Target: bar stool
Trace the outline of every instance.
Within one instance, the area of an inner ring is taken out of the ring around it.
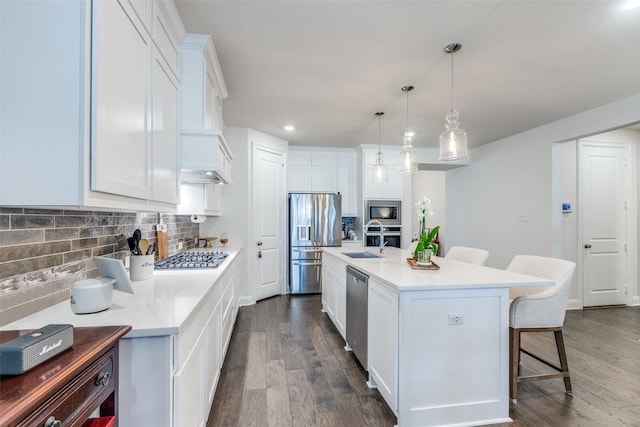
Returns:
[[[565,260],[545,257],[525,255],[517,255],[505,270],[544,278],[555,282],[555,286],[549,287],[540,287],[510,288],[510,295],[513,299],[510,305],[509,320],[510,352],[509,356],[510,396],[513,402],[517,403],[517,386],[518,382],[558,378],[563,378],[566,394],[572,396],[572,390],[562,331],[570,287],[576,264]],[[560,366],[529,352],[521,347],[521,334],[531,332],[553,332],[555,339]],[[557,371],[549,374],[519,375],[520,357],[522,352],[532,357]]]

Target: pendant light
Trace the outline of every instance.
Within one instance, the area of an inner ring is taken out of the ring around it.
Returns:
[[[446,53],[451,55],[451,106],[446,116],[446,130],[440,136],[440,154],[439,159],[442,161],[454,161],[464,159],[468,157],[467,144],[467,132],[459,127],[459,113],[454,107],[453,98],[453,54],[461,49],[461,44],[455,43],[446,46],[443,50]]]
[[[379,150],[376,157],[376,163],[373,168],[372,173],[372,182],[377,183],[384,183],[388,181],[387,167],[383,163],[383,155],[381,151],[380,140],[381,139],[380,132],[380,126],[381,116],[384,115],[384,112],[376,112],[375,114],[378,118],[378,140]]]
[[[413,86],[408,85],[401,88],[406,94],[406,129],[403,140],[403,145],[399,159],[399,172],[402,174],[408,174],[417,173],[417,164],[415,152],[411,140],[412,135],[409,130],[409,92],[413,90]]]

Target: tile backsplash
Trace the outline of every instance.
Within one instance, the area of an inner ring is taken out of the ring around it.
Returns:
[[[118,236],[130,236],[136,228],[140,229],[144,238],[155,241],[155,226],[161,216],[168,229],[169,254],[178,252],[179,244],[183,243],[183,249],[195,248],[195,240],[198,236],[199,226],[190,221],[190,217],[171,214],[85,211],[0,207],[0,326],[11,322],[69,298],[69,288],[75,281],[99,275],[91,257],[104,255],[122,259],[130,253],[125,241],[119,244]]]

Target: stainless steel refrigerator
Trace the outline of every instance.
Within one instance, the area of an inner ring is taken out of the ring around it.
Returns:
[[[290,193],[289,199],[289,280],[291,294],[313,293],[320,293],[322,289],[322,247],[335,246],[341,246],[341,195],[330,193]]]

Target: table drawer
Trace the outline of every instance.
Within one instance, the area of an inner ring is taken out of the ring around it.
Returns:
[[[109,395],[115,391],[117,373],[113,367],[117,366],[115,349],[112,348],[95,362],[83,371],[64,387],[55,394],[28,417],[19,423],[18,426],[45,426],[49,419],[59,420],[62,426],[81,426],[86,419]]]

